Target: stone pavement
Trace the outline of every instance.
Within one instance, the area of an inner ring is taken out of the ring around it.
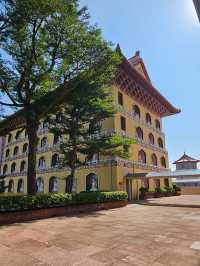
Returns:
[[[185,207],[189,207],[200,208],[200,195],[183,195],[179,196],[167,197],[158,198],[148,199],[142,202],[142,204],[158,206],[168,206]]]
[[[130,203],[127,207],[70,217],[62,217],[0,227],[0,266],[29,266],[36,265],[45,266],[49,265],[62,266],[74,265],[79,266],[126,266],[130,265],[137,266],[200,266],[200,209],[145,206]]]

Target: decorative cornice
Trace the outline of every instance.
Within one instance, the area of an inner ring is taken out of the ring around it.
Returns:
[[[169,103],[169,101],[156,90],[149,81],[142,77],[126,58],[120,50],[119,52],[122,57],[122,62],[117,72],[114,80],[114,84],[124,91],[143,105],[147,107],[155,113],[162,117],[164,116],[168,116],[179,113],[181,109],[177,109]]]

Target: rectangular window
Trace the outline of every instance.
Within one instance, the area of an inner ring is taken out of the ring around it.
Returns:
[[[120,118],[121,126],[121,130],[124,130],[125,132],[126,128],[126,121],[125,117],[121,116]]]
[[[119,103],[122,107],[123,105],[123,94],[120,92],[118,92],[118,105]]]

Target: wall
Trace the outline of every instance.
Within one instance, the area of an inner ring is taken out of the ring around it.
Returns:
[[[138,162],[138,152],[142,149],[146,152],[147,161],[145,165],[141,165],[137,167],[128,167],[121,165],[120,167],[115,165],[111,166],[97,164],[90,167],[83,167],[77,171],[77,186],[78,192],[85,190],[85,179],[87,174],[95,172],[99,178],[99,186],[101,190],[117,190],[126,189],[124,178],[127,173],[145,173],[151,171],[156,171],[164,168],[161,164],[161,157],[164,157],[166,161],[166,165],[168,168],[168,155],[165,149],[165,137],[163,133],[155,128],[155,121],[159,120],[162,129],[162,119],[155,114],[123,92],[120,92],[123,94],[124,110],[119,111],[114,117],[107,119],[103,122],[103,131],[110,131],[115,130],[121,134],[121,132],[131,137],[135,138],[136,128],[139,126],[143,129],[144,139],[142,143],[137,142],[130,147],[130,161]],[[49,179],[53,176],[57,177],[59,181],[58,184],[58,192],[65,192],[66,177],[69,175],[69,171],[65,169],[60,170],[51,168],[51,159],[53,154],[60,152],[53,145],[53,135],[45,130],[39,132],[39,141],[38,148],[40,145],[40,141],[45,135],[48,139],[49,149],[38,152],[37,157],[37,162],[41,156],[44,156],[46,161],[47,170],[38,172],[37,177],[42,177],[44,181],[45,187],[44,192],[49,192]],[[22,155],[22,150],[24,143],[27,143],[27,137],[26,139],[24,131],[20,140],[15,143],[9,144],[4,150],[4,156],[8,147],[12,156],[15,145],[19,147],[19,156],[4,162],[3,165],[7,164],[9,171],[8,170],[7,184],[11,178],[14,180],[15,192],[17,189],[18,180],[22,178],[24,181],[24,192],[26,193],[27,180],[25,175],[18,174],[11,176],[9,175],[12,163],[16,161],[17,167],[17,171],[19,174],[20,165],[23,160],[27,161],[27,157]],[[140,121],[129,115],[132,113],[134,104],[137,104],[140,109],[141,117]],[[121,131],[120,118],[121,114],[126,117],[126,132]],[[150,114],[152,122],[152,126],[147,126],[145,122],[145,117],[147,112]],[[148,136],[151,132],[154,135],[155,145],[151,146],[148,143]],[[153,153],[157,156],[158,163],[158,167],[153,167],[151,157]],[[115,103],[118,104],[118,89],[113,86],[113,95]],[[159,137],[163,139],[164,148],[158,148],[157,141]],[[140,181],[133,184],[133,188],[141,186]],[[12,134],[14,138],[18,130],[14,130]],[[102,156],[101,160],[108,159],[103,157]],[[136,194],[135,190],[133,193]]]

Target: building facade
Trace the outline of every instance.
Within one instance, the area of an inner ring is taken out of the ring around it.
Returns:
[[[200,161],[191,157],[184,153],[184,155],[178,160],[173,163],[176,165],[176,172],[179,173],[174,182],[174,184],[175,184],[181,188],[182,194],[200,194],[200,171],[198,168],[198,164]]]
[[[147,187],[152,190],[158,187],[171,186],[172,184],[171,178],[166,178],[162,177],[156,178],[140,178],[149,172],[159,172],[169,168],[168,157],[162,125],[163,117],[175,114],[180,111],[172,106],[153,86],[150,79],[143,61],[138,51],[130,60],[126,59],[118,46],[117,50],[122,55],[123,61],[120,66],[113,81],[112,90],[114,102],[118,106],[118,111],[115,116],[102,122],[102,130],[104,134],[117,134],[134,138],[137,142],[131,145],[130,150],[130,156],[129,160],[123,160],[119,158],[106,158],[98,155],[94,156],[93,160],[77,170],[76,178],[77,186],[77,192],[88,190],[89,191],[102,190],[106,191],[113,190],[126,190],[129,195],[129,200],[139,198],[139,189],[143,186]],[[59,168],[59,139],[51,134],[48,129],[48,124],[43,120],[38,131],[39,142],[38,142],[37,165],[37,191],[41,193],[56,192],[67,192],[68,182],[69,170],[64,168]],[[26,175],[27,165],[28,139],[25,131],[21,132],[19,128],[15,127],[15,129],[10,131],[7,135],[3,154],[1,174],[6,176],[6,183],[8,186],[6,193],[26,193],[27,183]]]
[[[4,137],[0,137],[0,172],[1,170],[1,162],[3,158],[4,148],[5,142],[5,138]]]

